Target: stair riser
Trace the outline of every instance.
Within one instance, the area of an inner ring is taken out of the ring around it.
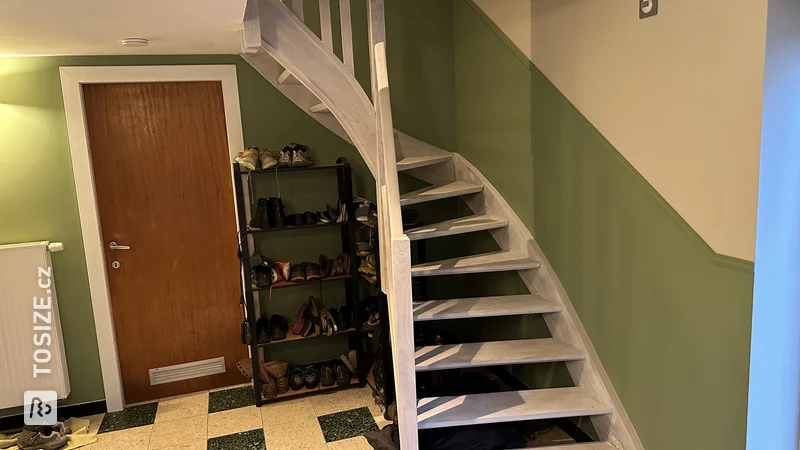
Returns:
[[[435,364],[431,366],[416,366],[416,372],[428,372],[444,370],[484,367],[490,367],[512,365],[533,364],[559,362],[570,362],[583,360],[583,357],[567,358],[556,357],[554,358],[538,358],[524,359],[512,361],[496,361],[476,363],[439,364]]]

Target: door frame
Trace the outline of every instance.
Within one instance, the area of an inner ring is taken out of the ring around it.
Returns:
[[[221,81],[228,143],[231,160],[244,148],[236,67],[229,65],[132,66],[60,67],[60,73],[74,178],[75,182],[92,306],[107,410],[111,412],[123,409],[124,399],[112,310],[105,254],[98,208],[96,190],[90,152],[82,85],[89,84],[176,82],[199,81]],[[231,178],[231,200],[236,208],[233,178]],[[230,219],[236,223],[236,215]]]

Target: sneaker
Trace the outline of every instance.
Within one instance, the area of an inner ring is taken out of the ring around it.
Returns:
[[[289,145],[294,145],[294,151],[292,157],[292,167],[306,167],[313,166],[314,163],[308,155],[309,148],[305,145],[292,143]]]
[[[336,381],[335,374],[333,366],[330,362],[327,362],[322,364],[320,372],[320,382],[323,387],[329,387],[334,385]]]
[[[38,426],[36,427],[25,427],[17,439],[17,443],[20,449],[29,450],[57,450],[66,446],[68,440],[66,436],[60,432],[60,428],[56,426]]]
[[[272,284],[289,281],[290,279],[290,274],[291,264],[288,262],[276,262],[271,265],[271,274]]]
[[[294,391],[297,391],[303,388],[305,385],[304,369],[302,367],[296,366],[289,371],[288,378],[289,387]]]
[[[320,379],[320,375],[318,369],[312,365],[307,365],[304,370],[304,386],[308,389],[315,389],[319,385]]]
[[[260,167],[262,169],[269,169],[274,167],[278,165],[278,161],[277,161],[272,153],[268,150],[259,150],[258,159],[259,157]]]
[[[234,160],[240,165],[240,170],[243,172],[248,172],[256,169],[259,152],[259,150],[256,146],[252,148],[248,148],[244,151],[238,153]]]
[[[285,167],[291,167],[292,163],[293,149],[289,146],[285,146],[281,151],[278,158],[278,167],[284,168]]]

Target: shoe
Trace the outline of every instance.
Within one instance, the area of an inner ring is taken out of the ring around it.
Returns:
[[[288,378],[289,387],[294,391],[297,391],[303,388],[305,385],[304,369],[302,367],[296,366],[289,371]]]
[[[347,330],[351,328],[352,324],[352,315],[350,309],[347,305],[343,305],[343,306],[336,310],[330,310],[333,317],[337,324],[338,330]]]
[[[302,216],[303,220],[303,224],[309,226],[314,225],[318,223],[319,219],[317,214],[309,211],[306,211]]]
[[[332,361],[334,369],[336,382],[337,386],[342,386],[350,384],[353,375],[349,368],[340,360],[334,360]]]
[[[252,365],[252,360],[249,358],[244,358],[236,363],[237,368],[243,376],[250,380],[253,380]],[[268,374],[265,369],[264,362],[259,365],[259,375],[261,380],[265,381],[270,378]]]
[[[270,327],[270,322],[266,315],[261,315],[263,316],[256,321],[257,343],[259,344],[263,344],[271,342]]]
[[[269,376],[275,379],[278,394],[282,394],[288,392],[289,388],[289,380],[287,376],[288,364],[286,361],[270,361],[262,364]]]
[[[267,212],[268,208],[268,199],[264,198],[258,198],[257,203],[256,211],[249,223],[251,228],[260,229],[267,229],[271,228],[271,226]]]
[[[278,165],[278,162],[270,151],[265,149],[266,150],[259,150],[258,158],[260,163],[260,169],[269,169],[274,167]]]
[[[305,276],[306,281],[312,281],[321,279],[321,274],[320,265],[315,263],[305,262],[305,270],[306,278]]]
[[[332,363],[327,362],[322,364],[320,372],[320,382],[323,387],[329,387],[334,385],[336,380],[335,378],[335,374]]]
[[[368,332],[373,331],[379,328],[380,324],[380,317],[379,312],[375,309],[370,315],[368,319],[362,326],[362,332]]]
[[[20,450],[57,450],[66,446],[68,441],[67,436],[63,434],[58,426],[42,426],[30,427],[26,426],[16,440]]]
[[[357,255],[360,257],[366,257],[376,252],[374,248],[369,242],[365,242],[361,241],[362,242],[357,242]]]
[[[325,335],[331,336],[337,332],[338,328],[336,323],[333,317],[330,312],[327,308],[322,308],[320,311],[321,328],[322,334],[327,334]]]
[[[290,279],[290,274],[291,264],[288,262],[276,262],[271,265],[271,278],[272,284],[289,281]]]
[[[320,379],[320,375],[318,369],[312,365],[307,365],[304,370],[304,386],[308,389],[312,389],[316,388],[319,384]]]
[[[289,226],[303,226],[304,224],[303,215],[299,214],[292,214],[286,217],[286,224]]]
[[[358,268],[359,273],[360,273],[371,276],[376,275],[376,272],[374,268],[371,268],[367,260],[368,257],[362,257]],[[375,256],[372,254],[368,256]]]
[[[286,338],[288,331],[288,323],[285,317],[275,314],[270,318],[270,323],[271,339],[274,341],[282,340]]]
[[[290,143],[290,146],[294,144],[294,151],[292,155],[292,167],[309,167],[314,165],[314,163],[308,155],[309,148],[306,145]]]
[[[285,208],[280,197],[271,197],[268,199],[269,203],[268,211],[269,221],[272,227],[279,228],[285,228],[286,222]]]
[[[289,146],[285,146],[281,151],[278,158],[278,167],[284,168],[285,167],[291,167],[292,163],[293,149]]]
[[[305,282],[306,280],[305,267],[304,263],[300,263],[292,266],[290,273],[290,281],[296,283],[301,282]]]
[[[320,223],[332,223],[337,222],[338,216],[335,212],[330,205],[326,205],[331,208],[331,210],[325,209],[327,210],[317,213]]]
[[[256,170],[257,166],[258,154],[259,150],[256,146],[252,148],[248,148],[242,152],[239,152],[234,160],[240,165],[241,172],[248,172],[254,170]]]
[[[318,261],[319,259],[319,266],[320,278],[324,279],[330,276],[331,265],[331,261],[324,255],[320,255]]]
[[[318,335],[321,329],[321,325],[320,314],[316,304],[313,296],[310,295],[308,305],[306,309],[306,316],[305,318],[307,322],[305,332],[302,337],[307,337],[313,334]]]
[[[262,397],[266,400],[270,400],[276,398],[278,394],[278,391],[276,381],[271,377],[266,377],[268,378],[262,381]]]
[[[297,316],[296,320],[293,325],[292,331],[294,335],[301,335],[305,325],[305,320],[304,316],[305,316],[306,309],[308,305],[307,303],[303,303],[300,308]]]

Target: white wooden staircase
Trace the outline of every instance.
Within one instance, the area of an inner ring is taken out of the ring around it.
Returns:
[[[339,0],[343,56],[341,60],[333,53],[330,1],[319,0],[322,40],[303,24],[303,0],[293,0],[291,9],[279,0],[249,0],[244,25],[244,58],[280,91],[321,124],[357,147],[376,180],[378,197],[382,287],[389,301],[401,445],[403,450],[417,450],[419,429],[584,416],[590,417],[601,442],[538,448],[548,450],[639,450],[643,448],[564,289],[527,228],[489,181],[465,158],[430,145],[392,128],[382,0],[368,0],[372,86],[371,101],[354,77],[353,48],[349,0]],[[564,361],[576,387],[503,392],[451,397],[417,398],[415,372]],[[421,347],[413,348],[413,323],[429,321],[542,314],[553,337]],[[412,301],[411,278],[516,271],[529,290],[530,294],[444,300]],[[410,241],[478,232],[490,231],[501,251],[411,265]],[[402,231],[400,207],[454,197],[461,197],[475,215]],[[400,194],[397,181],[398,170],[431,184],[426,188]]]

